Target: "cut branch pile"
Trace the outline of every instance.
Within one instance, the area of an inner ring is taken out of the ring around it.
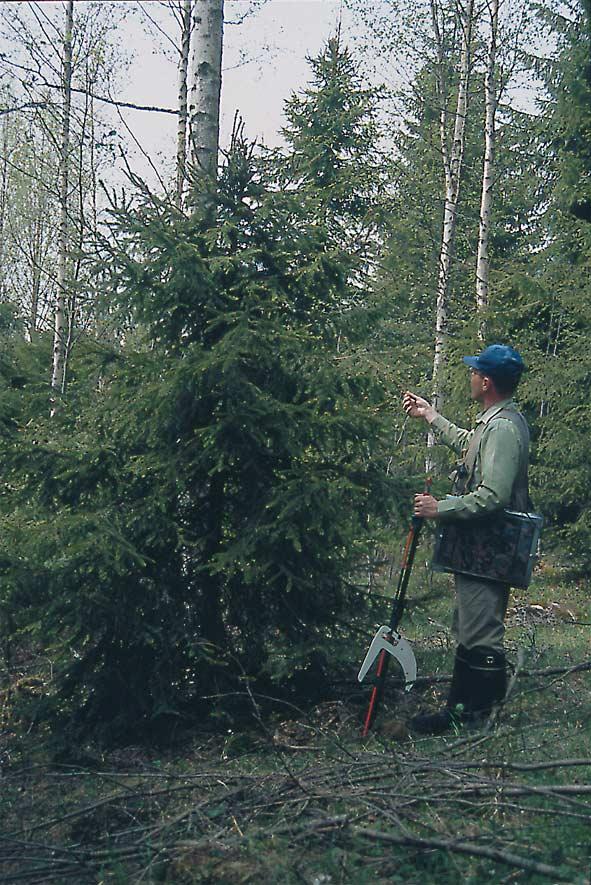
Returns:
[[[578,881],[577,858],[557,855],[551,837],[537,845],[530,842],[535,827],[591,823],[591,758],[532,758],[529,753],[517,761],[496,756],[506,725],[496,731],[438,740],[427,758],[420,744],[386,745],[374,737],[364,748],[325,732],[321,749],[288,753],[268,740],[237,759],[220,759],[220,748],[203,750],[197,759],[183,761],[186,770],[159,770],[155,765],[135,760],[135,770],[122,771],[40,766],[6,772],[1,786],[5,802],[20,794],[19,814],[5,820],[0,838],[0,877],[3,882],[100,882],[108,871],[125,868],[128,881],[195,881],[196,863],[207,881],[312,881],[310,871],[327,847],[375,868],[375,881],[388,882],[405,857],[409,870],[438,858],[457,865],[461,858],[512,874],[512,881],[534,875],[553,881]],[[50,813],[38,815],[49,793],[54,797]],[[281,865],[300,873],[293,879],[279,875]],[[61,813],[56,813],[55,794],[62,796]],[[538,746],[547,748],[543,735],[537,734]],[[403,854],[391,852],[394,845],[407,849]]]

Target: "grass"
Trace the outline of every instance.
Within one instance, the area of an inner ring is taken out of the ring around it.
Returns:
[[[406,696],[394,690],[396,673],[392,672],[389,696],[377,727],[365,742],[358,734],[369,688],[345,682],[319,707],[298,712],[278,705],[271,717],[260,717],[253,697],[253,717],[240,732],[185,734],[182,741],[164,748],[134,746],[103,752],[94,747],[80,748],[79,760],[58,764],[50,758],[38,729],[27,734],[10,722],[7,704],[0,746],[2,765],[0,803],[0,882],[136,883],[305,883],[321,885],[377,883],[588,882],[591,868],[591,673],[520,677],[494,729],[417,739],[407,734],[403,720],[420,705],[438,702],[446,685],[428,685]],[[513,662],[521,655],[526,671],[569,666],[590,658],[587,623],[591,621],[588,586],[565,582],[559,570],[545,569],[537,575],[530,591],[513,596],[508,618],[507,649]],[[405,618],[404,633],[414,640],[420,675],[449,673],[452,644],[447,630],[451,601],[449,582],[443,575],[428,580],[419,564],[412,582],[414,599],[430,596]]]

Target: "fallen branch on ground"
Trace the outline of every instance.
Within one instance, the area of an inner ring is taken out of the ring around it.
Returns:
[[[353,832],[360,836],[376,841],[382,841],[392,844],[413,846],[425,849],[440,849],[454,853],[483,857],[517,868],[549,877],[557,881],[572,882],[572,876],[564,875],[558,868],[504,850],[480,846],[473,843],[461,841],[418,837],[410,834],[399,834],[385,833],[377,830],[354,827]]]

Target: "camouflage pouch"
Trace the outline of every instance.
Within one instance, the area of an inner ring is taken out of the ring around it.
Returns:
[[[442,524],[437,530],[432,566],[435,571],[458,573],[494,581],[520,588],[526,588],[530,582],[537,551],[543,519],[539,514],[504,510],[498,514],[468,521],[455,521]]]

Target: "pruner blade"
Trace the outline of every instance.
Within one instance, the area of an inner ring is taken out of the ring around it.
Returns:
[[[416,679],[417,671],[416,659],[410,643],[394,630],[384,624],[377,631],[371,643],[358,674],[358,681],[362,682],[371,666],[382,650],[393,656],[401,665],[405,679],[405,691],[410,690]]]

